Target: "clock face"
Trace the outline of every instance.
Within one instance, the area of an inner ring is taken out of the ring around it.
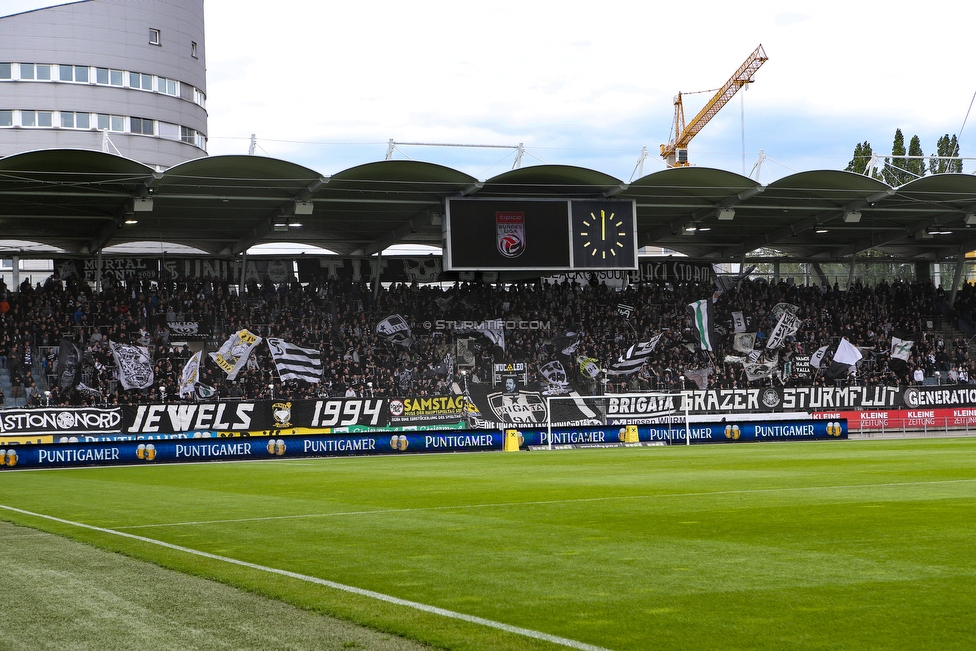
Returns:
[[[633,203],[622,201],[604,202],[573,202],[573,247],[575,268],[634,268],[636,263]]]

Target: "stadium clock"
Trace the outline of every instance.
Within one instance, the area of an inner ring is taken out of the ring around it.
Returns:
[[[633,202],[623,201],[573,201],[572,217],[573,268],[605,269],[633,269],[636,264],[636,238]]]

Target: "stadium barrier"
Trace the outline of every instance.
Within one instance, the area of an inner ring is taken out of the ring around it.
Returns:
[[[211,437],[188,438],[179,434],[147,440],[97,441],[14,445],[0,438],[0,469],[143,464],[385,454],[481,451],[551,447],[604,447],[627,445],[657,445],[703,443],[729,443],[751,441],[822,440],[847,438],[847,422],[840,420],[820,420],[697,424],[683,427],[657,426],[555,428],[551,434],[540,428],[509,428],[505,431],[469,430],[392,433],[374,432],[339,434],[242,437],[227,438]],[[637,442],[627,442],[636,432]]]

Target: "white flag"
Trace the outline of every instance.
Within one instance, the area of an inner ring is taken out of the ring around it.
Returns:
[[[193,395],[196,386],[199,381],[199,369],[202,358],[202,351],[197,351],[184,365],[179,383],[179,396],[182,398]]]
[[[850,365],[854,365],[863,358],[862,353],[853,345],[844,338],[842,338],[834,355],[833,360],[838,363]]]
[[[262,341],[262,337],[256,335],[243,328],[229,338],[216,353],[210,353],[211,359],[226,372],[228,380],[234,380],[241,368],[245,365],[252,350]]]
[[[147,348],[133,345],[110,342],[109,342],[117,367],[117,377],[124,390],[134,389],[144,389],[152,386],[154,379],[153,363]]]
[[[281,381],[293,379],[302,380],[311,383],[316,383],[320,382],[324,366],[319,349],[304,348],[291,344],[279,338],[268,338],[267,342],[278,371]]]

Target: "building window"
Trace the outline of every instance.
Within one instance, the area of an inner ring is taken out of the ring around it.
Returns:
[[[160,121],[158,123],[158,128],[159,136],[166,139],[177,140],[181,140],[181,134],[179,125]]]
[[[206,109],[206,98],[204,94],[198,89],[194,88],[194,102],[200,106]]]
[[[147,135],[154,135],[153,120],[144,118],[130,117],[130,129],[131,133]]]
[[[191,56],[194,58],[198,58],[198,47],[196,42],[191,42]]]
[[[74,66],[66,64],[61,64],[58,66],[59,70],[59,80],[63,82],[76,82],[87,83],[89,79],[87,66]]]
[[[7,110],[0,110],[0,127],[9,127],[13,126],[13,111]]]
[[[0,63],[0,79],[11,79],[11,63]]]
[[[99,130],[103,130],[107,129],[111,131],[116,131],[120,132],[124,131],[125,118],[121,116],[102,114],[97,114],[97,127]]]
[[[194,139],[195,134],[194,130],[187,127],[181,127],[181,141],[187,144],[194,144],[195,138]]]
[[[32,127],[36,126],[36,117],[34,111],[21,110],[21,126],[26,127]]]
[[[53,113],[49,111],[37,111],[37,127],[45,127],[49,128],[53,126]]]
[[[62,111],[60,112],[61,122],[61,127],[65,128],[86,129],[90,128],[90,115],[87,113],[78,112],[78,113]]]
[[[178,92],[177,81],[160,77],[157,80],[157,88],[158,92],[170,95],[177,96]]]
[[[136,72],[129,72],[129,86],[136,89],[152,91],[153,87],[153,79],[152,75],[144,74]]]
[[[118,86],[122,86],[124,77],[123,71],[119,70],[103,68],[96,68],[96,83]]]
[[[37,64],[36,67],[36,80],[51,80],[51,65],[47,64]]]
[[[149,33],[149,43],[157,46],[161,45],[160,34],[160,30],[156,29],[150,28]]]
[[[27,80],[32,80],[35,78],[34,69],[34,64],[30,63],[20,63],[20,79]]]

